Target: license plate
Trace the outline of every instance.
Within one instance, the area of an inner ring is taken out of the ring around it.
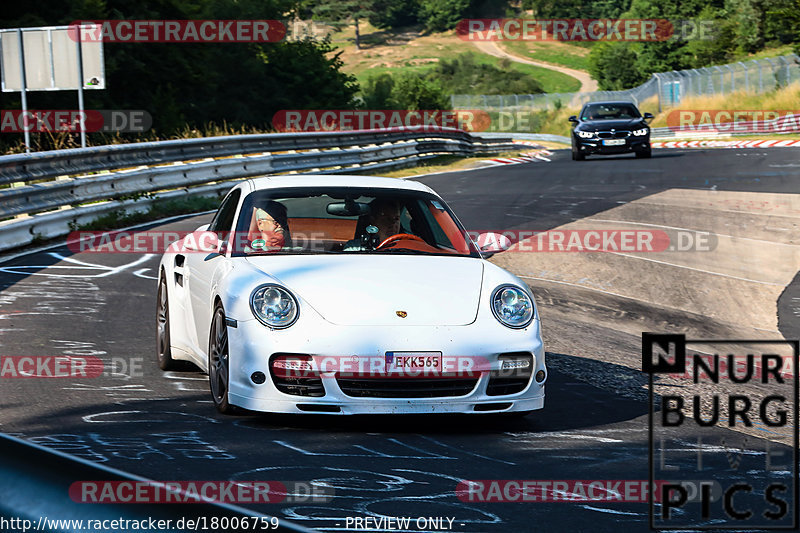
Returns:
[[[436,371],[441,372],[442,366],[442,356],[441,352],[386,352],[386,369],[387,373],[396,372],[423,371]]]
[[[625,139],[612,139],[608,140],[604,140],[603,143],[606,146],[612,146],[623,145],[627,142],[626,141]]]

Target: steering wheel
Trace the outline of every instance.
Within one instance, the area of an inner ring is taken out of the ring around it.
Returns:
[[[378,245],[375,249],[378,250],[390,244],[399,240],[412,240],[422,242],[426,242],[418,236],[412,234],[404,233],[400,233],[391,236],[387,238]]]

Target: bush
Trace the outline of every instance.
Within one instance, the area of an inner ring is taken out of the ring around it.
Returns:
[[[488,95],[505,94],[533,94],[543,92],[541,85],[537,80],[521,72],[511,69],[510,62],[501,61],[502,69],[486,63],[477,63],[473,54],[469,53],[464,53],[451,60],[443,59],[437,65],[427,76],[437,79],[443,88],[450,94],[484,94]]]
[[[443,31],[453,29],[460,20],[464,18],[464,14],[469,6],[469,0],[420,0],[420,8],[418,16],[419,20],[425,25],[426,30],[433,32]]]
[[[598,81],[599,90],[620,90],[632,88],[646,80],[647,76],[640,73],[637,61],[637,55],[629,43],[619,42],[603,42],[595,45],[589,55],[589,71],[592,77]]]
[[[394,77],[387,73],[374,77],[369,78],[362,91],[363,105],[365,109],[403,109],[408,110],[431,109],[450,109],[449,98],[435,79],[428,79],[423,75],[416,73],[406,72]]]

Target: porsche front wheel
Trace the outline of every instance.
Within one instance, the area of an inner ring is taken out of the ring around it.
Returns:
[[[173,369],[176,365],[171,353],[169,311],[169,305],[166,279],[163,273],[160,277],[157,296],[157,336],[156,340],[158,365],[163,370],[168,370]]]
[[[216,305],[211,324],[208,355],[208,372],[210,388],[214,404],[219,413],[230,414],[234,411],[234,407],[229,403],[228,396],[230,378],[228,337],[224,311],[221,305]]]

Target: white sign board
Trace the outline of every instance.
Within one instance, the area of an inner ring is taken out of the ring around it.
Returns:
[[[105,78],[102,41],[80,42],[81,54],[83,61],[83,79],[79,81],[78,48],[76,28],[62,27],[22,29],[26,82],[26,90],[31,91],[68,90],[87,89],[105,89]],[[0,75],[2,92],[20,92],[22,88],[20,61],[19,36],[16,30],[0,31]]]

